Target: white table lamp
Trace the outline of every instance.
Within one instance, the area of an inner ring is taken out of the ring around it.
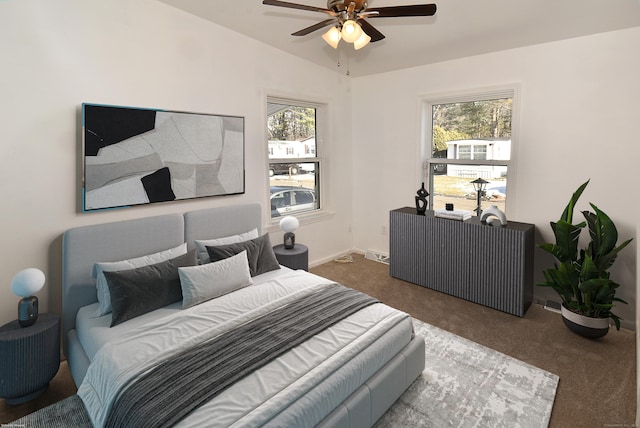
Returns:
[[[295,232],[299,226],[299,222],[298,219],[292,216],[286,216],[280,220],[279,227],[285,232],[284,237],[284,246],[286,249],[290,249],[294,248],[295,244]]]
[[[13,278],[11,282],[11,288],[14,294],[23,298],[19,301],[18,310],[18,320],[21,326],[26,327],[35,323],[38,316],[38,299],[33,295],[42,289],[45,283],[45,275],[41,270],[34,268],[27,268],[17,273]]]

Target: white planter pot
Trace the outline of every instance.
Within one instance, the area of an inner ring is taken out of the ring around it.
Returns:
[[[561,311],[563,320],[566,326],[572,331],[585,337],[594,338],[604,337],[608,332],[609,328],[609,318],[594,318],[581,315],[571,311],[562,305]]]

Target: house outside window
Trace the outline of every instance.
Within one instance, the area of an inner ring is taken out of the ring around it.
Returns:
[[[481,177],[489,182],[482,198],[483,209],[493,204],[505,212],[507,203],[507,184],[512,173],[511,154],[514,143],[513,138],[513,111],[515,88],[509,88],[486,92],[428,98],[424,100],[423,119],[425,123],[424,144],[427,149],[425,164],[425,183],[429,183],[430,208],[435,210],[444,208],[446,203],[453,203],[455,209],[474,211],[476,207],[477,195],[474,191],[471,181]]]
[[[320,192],[320,182],[321,160],[317,155],[318,151],[317,145],[319,124],[318,119],[322,116],[317,113],[324,107],[318,104],[269,97],[267,101],[268,163],[268,172],[269,176],[271,217],[273,219],[288,215],[306,214],[320,209],[321,205]]]

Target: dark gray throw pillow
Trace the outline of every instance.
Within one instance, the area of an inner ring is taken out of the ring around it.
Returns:
[[[192,250],[181,256],[155,264],[128,270],[104,272],[111,296],[112,314],[112,327],[123,322],[175,302],[182,300],[182,295],[178,267],[196,266],[196,251]]]
[[[214,262],[228,258],[246,250],[250,271],[251,277],[281,268],[275,256],[268,233],[257,238],[247,241],[217,246],[206,246],[207,251],[212,262]]]

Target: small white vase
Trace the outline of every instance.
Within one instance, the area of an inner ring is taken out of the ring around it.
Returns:
[[[496,205],[490,205],[487,209],[483,210],[481,216],[481,222],[486,223],[493,225],[494,223],[499,221],[500,225],[505,226],[507,223],[506,214],[500,210]]]

